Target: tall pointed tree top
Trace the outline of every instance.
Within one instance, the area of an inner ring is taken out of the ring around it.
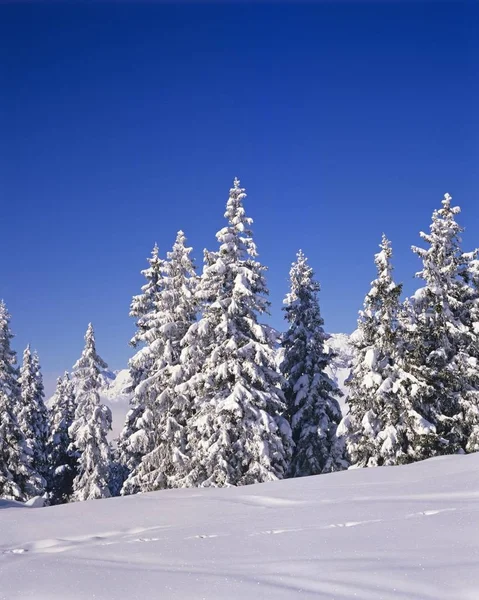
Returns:
[[[451,194],[445,193],[443,198],[442,203],[443,208],[436,211],[444,217],[449,214],[453,215],[458,214],[462,211],[459,206],[451,207],[452,198]]]
[[[228,225],[217,232],[216,237],[220,244],[219,254],[223,257],[229,256],[232,261],[241,260],[247,260],[248,256],[252,258],[257,257],[257,251],[256,246],[252,238],[252,234],[250,227],[253,222],[252,218],[246,216],[245,210],[243,204],[243,200],[246,196],[245,189],[239,186],[239,179],[234,179],[234,187],[230,189],[229,195],[224,216],[228,220]],[[205,256],[213,258],[212,254],[206,251]]]
[[[98,370],[107,368],[106,362],[97,354],[95,336],[92,323],[89,323],[86,333],[84,337],[85,341],[85,345],[80,358],[79,358],[74,367],[76,377],[81,376],[82,370],[89,367],[95,366]]]
[[[381,243],[379,244],[380,252],[375,255],[375,264],[377,268],[379,276],[391,276],[392,270],[391,260],[392,256],[392,246],[390,241],[383,232]]]
[[[9,340],[13,337],[10,331],[9,326],[11,317],[4,301],[0,299],[0,335],[3,343],[5,343],[5,338]]]
[[[167,253],[167,257],[171,260],[171,256],[179,247],[183,247],[185,246],[186,238],[185,234],[183,230],[179,230],[177,233],[175,240],[175,243],[174,243],[171,251]]]
[[[6,392],[9,395],[17,391],[17,371],[15,366],[16,362],[16,353],[11,347],[11,340],[14,337],[10,329],[10,315],[3,300],[0,303],[0,391]]]
[[[292,265],[289,273],[291,282],[290,289],[283,302],[285,304],[290,304],[297,300],[300,295],[310,294],[312,292],[318,292],[320,288],[319,282],[313,279],[314,275],[314,272],[312,268],[308,263],[308,259],[302,250],[299,250],[296,255],[297,259]]]

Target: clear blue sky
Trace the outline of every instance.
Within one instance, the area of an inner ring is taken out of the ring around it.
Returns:
[[[80,353],[87,322],[95,323],[99,351],[114,369],[125,366],[134,325],[128,315],[129,301],[143,283],[140,273],[155,241],[165,253],[183,227],[201,266],[202,248],[216,249],[215,233],[222,225],[225,202],[234,175],[247,187],[246,211],[255,219],[254,231],[261,259],[269,268],[273,325],[282,327],[281,301],[287,290],[288,269],[299,247],[306,251],[322,285],[321,307],[328,331],[352,331],[365,293],[374,274],[373,256],[383,230],[393,241],[397,279],[404,281],[406,294],[414,290],[413,274],[420,266],[408,248],[419,241],[418,231],[429,226],[431,213],[447,190],[462,208],[466,247],[479,246],[479,4],[475,2],[376,3],[333,3],[237,5],[82,4],[1,4],[0,9],[0,216],[0,293],[10,309],[18,352],[29,342],[38,349],[47,379],[70,367]]]

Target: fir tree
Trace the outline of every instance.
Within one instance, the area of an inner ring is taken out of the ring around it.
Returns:
[[[257,252],[250,231],[252,220],[246,216],[242,201],[246,195],[236,178],[228,200],[225,215],[228,224],[216,234],[220,245],[218,252],[205,252],[205,264],[197,294],[202,303],[202,318],[191,326],[183,341],[184,347],[181,359],[188,381],[178,387],[194,402],[195,413],[188,425],[188,451],[191,461],[185,485],[220,486],[252,484],[284,477],[289,463],[291,448],[291,431],[282,414],[285,409],[284,398],[280,388],[282,379],[275,369],[275,346],[278,336],[268,327],[258,323],[258,316],[268,312],[267,289],[264,274],[265,268],[256,260]]]
[[[73,384],[67,372],[63,377],[58,378],[56,390],[51,402],[49,414],[50,426],[50,434],[47,446],[49,471],[48,478],[48,496],[51,504],[58,504],[68,502],[73,492],[73,481],[77,472],[77,459],[76,454],[72,447],[72,440],[69,434],[69,429],[74,421],[76,406]]]
[[[85,346],[80,358],[74,366],[73,376],[75,387],[77,405],[74,420],[68,431],[72,441],[71,450],[77,453],[78,459],[78,472],[73,483],[73,501],[80,501],[110,497],[109,478],[111,458],[107,435],[111,428],[111,410],[100,402],[99,390],[101,385],[100,376],[101,370],[106,369],[107,365],[97,353],[93,328],[90,323],[85,336]]]
[[[471,288],[468,282],[468,268],[471,261],[471,255],[464,254],[461,248],[461,227],[455,220],[460,211],[459,207],[451,207],[451,196],[445,194],[441,209],[434,211],[429,234],[421,232],[421,236],[428,245],[427,249],[413,247],[413,251],[420,257],[424,266],[416,276],[425,281],[425,286],[417,291],[411,300],[411,309],[405,336],[408,341],[406,356],[407,369],[422,385],[412,393],[411,454],[415,461],[441,454],[447,454],[466,451],[471,433],[469,406],[475,412],[477,405],[477,369],[473,367],[474,360],[470,302]],[[465,421],[465,413],[469,413]]]
[[[463,391],[459,398],[462,418],[460,422],[462,426],[462,434],[464,439],[463,446],[467,453],[479,451],[479,262],[477,258],[479,250],[464,255],[465,265],[464,278],[467,284],[465,291],[461,313],[461,320],[468,330],[464,340],[464,345],[460,350],[460,363],[462,367]]]
[[[125,423],[118,440],[119,460],[128,474],[132,473],[138,466],[143,456],[153,449],[152,436],[153,423],[151,410],[146,404],[146,397],[147,387],[142,383],[151,375],[154,361],[154,351],[155,341],[160,335],[156,322],[158,296],[163,288],[165,276],[165,261],[159,257],[158,247],[155,243],[151,258],[148,259],[149,267],[141,272],[147,281],[141,289],[142,293],[133,297],[130,307],[130,315],[136,319],[137,330],[129,343],[138,350],[129,362],[129,368],[132,384],[133,396],[130,402],[131,407],[126,417]]]
[[[17,416],[21,410],[21,400],[15,352],[11,348],[11,341],[13,337],[10,328],[10,316],[3,301],[0,301],[0,308],[0,498],[23,501],[40,493],[42,486],[42,480],[32,468],[31,464],[32,460],[30,452],[17,420]]]
[[[196,278],[194,265],[190,257],[191,249],[185,246],[186,239],[183,232],[179,231],[174,245],[163,266],[164,273],[162,287],[157,296],[154,315],[151,320],[151,327],[156,333],[154,342],[150,347],[150,355],[153,359],[150,375],[137,387],[135,395],[149,411],[141,417],[144,422],[146,416],[150,420],[141,430],[148,440],[141,439],[138,449],[151,448],[142,458],[141,462],[125,483],[122,493],[131,493],[135,491],[148,491],[181,485],[182,477],[186,471],[188,462],[186,454],[186,427],[190,414],[190,404],[185,396],[176,391],[182,372],[180,364],[181,342],[192,323],[195,321],[197,309],[195,295]]]
[[[358,329],[352,337],[355,354],[350,377],[347,382],[349,393],[347,401],[348,411],[338,430],[345,441],[346,456],[353,467],[392,465],[407,462],[408,443],[404,413],[408,409],[407,398],[414,381],[402,368],[401,355],[401,332],[398,326],[401,308],[400,299],[402,285],[394,283],[391,264],[392,250],[389,240],[383,235],[379,253],[374,256],[378,276],[371,284],[371,288],[365,298],[363,310],[359,312]]]
[[[342,451],[336,435],[337,426],[341,419],[341,411],[336,397],[341,393],[325,371],[334,356],[325,347],[326,335],[323,328],[324,322],[321,316],[318,298],[320,286],[314,279],[314,273],[302,251],[299,251],[290,271],[290,290],[284,301],[285,316],[289,327],[282,340],[284,355],[280,367],[285,379],[284,392],[295,445],[289,472],[292,477],[306,476],[339,470],[348,466],[342,458]]]
[[[129,344],[135,348],[139,348],[139,352],[130,360],[130,373],[134,387],[144,378],[148,376],[153,358],[149,357],[150,346],[159,334],[154,323],[156,316],[156,304],[158,296],[163,286],[164,277],[165,261],[159,257],[159,250],[156,243],[151,254],[151,258],[148,259],[149,267],[141,271],[147,282],[141,289],[142,293],[133,297],[130,307],[130,316],[136,319],[137,329]]]
[[[110,449],[111,460],[109,478],[109,490],[112,497],[120,496],[123,485],[129,474],[129,473],[126,467],[122,462],[119,448],[111,444]]]
[[[47,464],[46,449],[48,434],[48,415],[44,400],[44,392],[43,381],[37,352],[32,354],[29,344],[23,354],[23,363],[20,369],[20,377],[21,407],[18,418],[19,424],[25,439],[31,458],[31,466],[42,480],[38,495],[43,494],[46,486]]]

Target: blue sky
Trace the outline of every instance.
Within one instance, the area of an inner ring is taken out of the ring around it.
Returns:
[[[90,320],[95,326],[99,351],[114,369],[123,367],[131,353],[128,343],[135,327],[128,315],[129,301],[143,283],[140,273],[155,241],[165,254],[180,228],[184,229],[200,266],[203,248],[216,249],[215,233],[223,224],[224,207],[232,180],[237,175],[248,192],[245,208],[255,221],[254,230],[261,260],[269,267],[273,325],[282,327],[281,301],[287,290],[288,270],[298,248],[303,248],[321,281],[321,307],[328,331],[352,331],[364,296],[375,274],[373,260],[383,230],[393,241],[397,279],[404,281],[406,294],[414,290],[413,274],[420,266],[410,251],[446,190],[463,209],[461,221],[466,227],[465,246],[479,246],[479,129],[477,113],[479,102],[479,4],[475,2],[338,3],[193,5],[189,4],[3,4],[0,8],[0,90],[0,194],[1,200],[0,293],[10,309],[18,352],[30,341],[39,351],[47,379],[71,367],[82,349],[84,329]]]

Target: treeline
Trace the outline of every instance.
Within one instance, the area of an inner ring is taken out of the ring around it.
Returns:
[[[179,232],[172,250],[162,259],[154,246],[141,293],[133,298],[129,313],[136,321],[136,332],[130,343],[137,351],[129,363],[133,396],[124,427],[114,447],[106,439],[111,427],[111,411],[100,402],[101,373],[107,366],[97,353],[92,325],[87,328],[84,351],[69,375],[60,378],[50,408],[46,410],[38,356],[26,348],[21,369],[17,370],[8,313],[4,303],[0,304],[0,497],[22,500],[41,494],[52,504],[179,487],[240,485],[330,472],[348,468],[402,464],[444,454],[471,452],[479,450],[479,265],[477,251],[466,253],[461,249],[461,228],[455,220],[460,208],[452,207],[449,194],[433,214],[430,234],[420,233],[428,248],[412,247],[423,263],[418,276],[424,283],[411,298],[401,301],[401,285],[393,282],[391,244],[384,235],[375,259],[377,274],[366,297],[352,338],[355,351],[348,384],[347,415],[342,417],[338,401],[341,393],[326,371],[335,355],[329,349],[318,300],[319,284],[301,250],[290,270],[290,289],[283,303],[287,329],[282,335],[259,320],[270,309],[264,267],[259,261],[243,203],[246,193],[236,179],[226,206],[226,226],[217,233],[218,249],[205,252],[201,277],[197,272],[183,233]]]

